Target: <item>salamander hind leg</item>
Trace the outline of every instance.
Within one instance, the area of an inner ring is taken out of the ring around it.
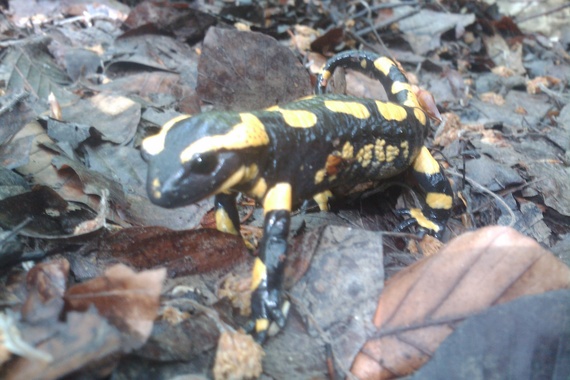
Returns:
[[[453,192],[450,182],[444,174],[439,164],[432,156],[426,148],[422,147],[420,152],[412,164],[412,172],[418,182],[420,188],[425,194],[425,206],[421,209],[415,207],[401,212],[411,217],[411,218],[401,223],[397,228],[398,231],[404,230],[413,225],[418,225],[421,229],[430,233],[439,238],[445,230],[446,223],[450,216],[453,203]]]

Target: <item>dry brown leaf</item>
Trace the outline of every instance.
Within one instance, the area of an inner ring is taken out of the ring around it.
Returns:
[[[46,380],[66,378],[104,378],[109,377],[109,372],[113,369],[112,360],[117,358],[120,353],[126,351],[123,347],[120,333],[92,308],[85,313],[72,312],[67,314],[65,322],[57,322],[32,327],[28,325],[21,326],[22,330],[30,329],[26,336],[40,337],[40,342],[36,348],[41,352],[49,354],[49,360],[43,360],[27,351],[24,356],[15,358],[3,366],[0,370],[0,378],[8,380],[31,379],[39,379]],[[88,377],[86,373],[78,374],[84,367],[89,374]]]
[[[520,115],[527,115],[528,113],[525,108],[524,108],[521,106],[517,106],[515,109],[515,113],[519,114]]]
[[[502,66],[497,66],[491,69],[491,72],[497,75],[505,78],[514,76],[515,74],[513,70],[507,67],[500,65]]]
[[[70,265],[68,261],[63,259],[36,264],[28,273],[26,279],[28,292],[28,296],[22,307],[21,313],[23,319],[29,322],[36,322],[40,320],[48,320],[57,321],[64,304],[63,299],[63,295],[67,286]]]
[[[223,332],[220,337],[213,371],[215,380],[239,379],[258,378],[262,371],[261,361],[264,355],[264,352],[261,346],[255,342],[251,336],[240,332]]]
[[[127,332],[141,344],[147,339],[150,334],[154,320],[158,312],[159,298],[167,271],[163,268],[136,273],[125,265],[119,264],[108,269],[103,277],[99,277],[87,282],[73,286],[65,294],[66,305],[69,310],[86,311],[90,305],[94,305],[102,316],[106,317],[123,332]]]
[[[72,263],[72,270],[78,278],[94,277],[108,267],[117,263],[121,263],[137,270],[144,270],[165,267],[170,278],[194,274],[207,273],[215,271],[228,271],[240,262],[244,261],[249,255],[242,238],[238,236],[221,232],[213,229],[201,229],[176,231],[161,227],[154,226],[150,227],[141,227],[125,228],[111,234],[103,235],[89,244],[84,249],[88,254],[75,257]]]
[[[385,379],[410,374],[426,362],[438,346],[454,329],[455,324],[491,306],[506,302],[521,296],[570,287],[570,269],[533,240],[508,227],[488,227],[477,231],[464,234],[451,241],[442,251],[411,266],[394,276],[387,284],[379,302],[374,321],[378,329],[373,338],[367,342],[353,363],[352,372],[361,379]]]
[[[422,254],[425,256],[430,256],[438,252],[442,249],[443,243],[435,237],[426,234],[420,241],[410,240],[407,247],[410,252],[414,254]]]
[[[480,95],[480,99],[485,102],[488,103],[496,105],[501,106],[505,104],[505,99],[499,94],[491,92],[487,92]]]
[[[72,172],[67,170],[58,170],[51,164],[52,160],[57,154],[52,151],[45,148],[54,144],[44,129],[37,121],[33,121],[25,126],[15,137],[15,139],[24,138],[30,136],[34,138],[29,163],[19,167],[15,170],[22,175],[30,178],[31,182],[48,186],[56,190],[61,197],[67,200],[80,202],[88,205],[93,208],[97,208],[98,202],[93,198],[84,193],[82,184],[77,176]]]
[[[542,77],[537,77],[527,82],[527,92],[530,94],[537,94],[543,92],[540,86],[547,88],[557,85],[561,82],[560,79],[550,76],[540,76]]]
[[[454,113],[448,112],[450,113],[445,113],[441,116],[445,122],[441,124],[440,128],[438,130],[434,139],[434,144],[442,146],[447,146],[454,141],[458,139],[462,131],[462,124],[460,119],[458,115]]]

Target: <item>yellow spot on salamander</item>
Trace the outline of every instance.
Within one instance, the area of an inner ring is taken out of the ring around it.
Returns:
[[[426,201],[427,205],[433,209],[442,209],[447,210],[451,209],[453,201],[452,197],[448,195],[441,193],[435,193],[431,192],[426,194]]]
[[[265,197],[263,204],[264,210],[264,214],[270,211],[275,210],[282,210],[291,211],[292,195],[292,191],[291,184],[283,182],[281,182],[269,189]]]
[[[414,114],[416,118],[422,125],[426,125],[426,116],[424,112],[420,109],[419,108],[415,108],[414,110]]]
[[[407,160],[409,155],[409,143],[408,141],[404,141],[400,143],[400,147],[402,151],[402,155],[405,160]]]
[[[377,139],[375,143],[374,151],[376,160],[380,162],[384,162],[386,159],[384,148],[386,141],[382,139]]]
[[[281,109],[277,109],[282,115],[286,124],[291,127],[298,128],[309,128],[314,126],[317,122],[317,115],[309,111],[303,110],[295,110]]]
[[[354,149],[353,145],[349,142],[346,142],[343,146],[341,155],[343,159],[352,159],[354,155]]]
[[[258,168],[257,164],[251,164],[250,166],[246,166],[245,168],[244,177],[244,181],[250,181],[254,179],[258,176],[259,172],[259,168]]]
[[[395,63],[393,61],[386,57],[380,57],[374,61],[374,65],[376,69],[383,73],[386,77],[388,75],[390,70],[392,67],[396,67]]]
[[[392,93],[396,94],[402,91],[406,91],[406,100],[402,104],[406,106],[413,107],[420,107],[419,103],[416,96],[413,92],[409,83],[403,82],[394,82],[391,89]]]
[[[348,114],[353,116],[359,119],[367,119],[370,117],[370,113],[365,105],[357,102],[351,101],[325,100],[324,103],[325,107],[334,112]]]
[[[365,168],[370,164],[373,157],[373,154],[374,144],[367,144],[359,150],[356,156],[357,161],[361,164],[361,166]]]
[[[419,173],[431,175],[436,174],[440,172],[440,167],[438,163],[432,156],[426,147],[422,147],[418,155],[415,159],[413,163],[413,169]]]
[[[416,208],[412,208],[411,210],[410,208],[410,213],[411,217],[415,219],[417,221],[418,225],[429,230],[431,230],[435,232],[439,232],[440,231],[440,227],[436,224],[427,218],[420,209]]]
[[[320,210],[323,211],[327,211],[329,210],[328,201],[331,197],[332,199],[332,194],[330,190],[327,190],[317,194],[313,197],[314,201],[318,204]]]
[[[231,150],[263,146],[269,144],[269,138],[262,122],[254,115],[250,113],[241,113],[240,115],[242,122],[235,125],[228,133],[221,135],[207,136],[199,139],[182,151],[180,158],[181,163],[185,163],[192,159],[195,154],[200,153],[225,149]]]
[[[332,73],[328,70],[324,70],[321,75],[322,78],[326,81],[331,77]]]
[[[242,166],[237,170],[222,183],[214,193],[216,194],[219,193],[225,192],[231,189],[236,185],[243,181],[244,181],[245,176],[246,172],[246,166]]]
[[[316,185],[317,184],[320,184],[324,179],[326,175],[326,169],[321,169],[316,172],[314,181]]]
[[[235,235],[240,235],[236,227],[231,220],[231,219],[225,209],[220,208],[216,210],[215,215],[216,226],[219,231],[229,233]]]
[[[257,177],[259,170],[257,164],[253,164],[249,166],[241,166],[231,175],[218,187],[214,193],[219,193],[226,192],[232,189],[236,185],[241,183],[245,183],[251,181]]]
[[[366,69],[367,65],[367,61],[368,60],[364,59],[360,61],[360,64],[363,69]]]
[[[160,199],[162,194],[160,190],[161,186],[160,180],[157,178],[155,178],[152,182],[152,197],[155,199]]]
[[[265,331],[269,328],[269,320],[264,318],[259,318],[261,319],[257,319],[255,323],[255,330],[257,333]]]
[[[265,195],[267,191],[267,184],[264,178],[259,178],[250,190],[247,191],[247,194],[259,200],[263,198]]]
[[[399,148],[395,146],[389,145],[386,148],[386,162],[391,162],[395,160],[398,156],[399,152]]]
[[[251,290],[254,290],[258,288],[262,281],[266,279],[267,277],[267,270],[265,265],[262,260],[258,257],[257,257],[254,262],[253,270],[252,271],[252,275]]]
[[[181,115],[174,118],[165,123],[158,134],[145,138],[142,142],[142,149],[150,155],[154,155],[158,154],[164,150],[166,136],[169,130],[179,121],[187,119],[191,117],[190,115]]]
[[[407,117],[407,113],[405,108],[396,104],[378,101],[375,101],[379,112],[386,120],[395,121],[404,121]]]

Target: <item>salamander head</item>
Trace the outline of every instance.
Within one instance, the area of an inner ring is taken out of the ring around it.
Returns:
[[[174,119],[167,123],[158,134],[143,140],[142,153],[148,164],[147,192],[151,201],[160,206],[168,208],[181,207],[194,203],[211,195],[230,190],[235,186],[253,179],[258,173],[254,164],[260,149],[267,145],[269,139],[260,121],[251,114],[241,114],[230,112],[210,112],[191,117],[187,116]]]

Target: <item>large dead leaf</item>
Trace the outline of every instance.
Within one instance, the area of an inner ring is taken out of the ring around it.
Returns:
[[[110,141],[119,144],[125,144],[131,141],[135,134],[140,119],[141,111],[141,105],[128,98],[121,96],[101,93],[90,98],[81,100],[68,106],[62,107],[63,120],[78,123],[91,125],[101,134],[104,140]]]
[[[198,64],[198,82],[197,91],[204,101],[212,103],[218,108],[237,110],[248,110],[261,109],[272,105],[286,103],[312,93],[309,75],[290,50],[272,38],[261,33],[247,32],[212,27],[208,31],[204,40],[203,51]]]
[[[122,263],[138,270],[151,269],[161,267],[166,268],[170,278],[193,274],[207,273],[215,270],[226,271],[249,256],[242,237],[225,233],[212,229],[204,229],[180,231],[175,231],[160,227],[140,227],[123,229],[111,235],[103,236],[82,249],[85,254],[70,256],[73,272],[77,278],[88,278],[96,276],[112,264]]]
[[[37,186],[30,191],[0,200],[0,225],[11,230],[22,223],[26,224],[18,232],[22,235],[26,236],[51,239],[75,236],[90,232],[101,227],[102,223],[94,225],[92,229],[86,230],[81,227],[84,223],[96,219],[96,215],[90,209],[79,204],[69,203],[62,198],[53,190],[45,186]]]
[[[406,39],[411,46],[414,52],[418,54],[425,54],[429,51],[440,48],[441,44],[441,35],[450,30],[454,30],[459,37],[467,26],[475,22],[475,15],[471,13],[461,14],[438,12],[427,9],[422,9],[421,11],[408,17],[404,17],[398,21],[398,27],[404,34]],[[394,12],[397,16],[401,16],[406,13],[410,13],[410,8],[405,7],[395,8]]]
[[[180,4],[164,2],[153,2],[145,1],[134,7],[130,13],[124,24],[133,30],[124,34],[132,35],[136,33],[142,34],[151,27],[159,32],[164,32],[173,34],[180,40],[186,41],[190,46],[202,39],[208,27],[215,24],[218,20],[211,13],[207,13],[190,7],[186,8]]]
[[[550,290],[570,287],[570,269],[533,240],[507,227],[490,227],[462,235],[452,241],[439,253],[423,260],[400,272],[388,282],[379,302],[374,321],[378,329],[370,340],[365,345],[353,363],[352,372],[361,379],[384,379],[409,374],[426,362],[438,346],[454,329],[456,323],[493,305],[504,303],[521,296],[540,293]]]
[[[66,74],[54,63],[52,58],[48,52],[46,46],[47,39],[30,41],[26,44],[10,46],[8,53],[2,58],[2,64],[6,67],[12,68],[7,83],[7,88],[14,93],[23,92],[29,92],[40,99],[47,100],[50,93],[53,93],[60,101],[67,102],[74,100],[77,96],[63,88],[71,83]]]
[[[36,264],[28,273],[26,280],[27,284],[28,296],[22,307],[21,313],[25,321],[34,323],[43,320],[53,322],[57,321],[64,305],[63,298],[67,283],[69,272],[69,262],[63,259]]]
[[[18,165],[16,171],[22,175],[27,177],[30,183],[45,185],[55,190],[64,199],[70,201],[75,201],[83,203],[94,209],[98,209],[98,197],[91,197],[83,191],[83,186],[79,177],[71,170],[58,170],[51,162],[58,157],[58,153],[46,148],[46,146],[53,146],[54,142],[49,137],[44,129],[38,122],[35,121],[27,124],[13,139],[32,139],[31,148],[29,155],[29,161],[23,165]],[[105,187],[100,187],[97,194],[100,194],[100,190]],[[78,165],[82,166],[79,162]]]
[[[5,365],[0,372],[0,377],[7,380],[28,379],[38,379],[46,380],[62,378],[83,368],[88,367],[91,376],[105,377],[112,368],[107,361],[104,366],[87,367],[90,364],[106,359],[123,351],[120,333],[111,325],[91,308],[87,313],[70,312],[65,323],[52,323],[40,326],[19,325],[20,331],[31,340],[39,340],[38,349],[51,356],[51,361],[28,357],[19,357]]]
[[[88,309],[92,304],[96,307],[100,314],[106,317],[116,326],[129,336],[130,345],[135,348],[143,344],[150,334],[154,320],[157,314],[162,285],[166,275],[166,269],[159,269],[136,273],[126,266],[119,264],[108,269],[103,277],[99,277],[87,282],[73,286],[65,293],[65,298],[67,309],[83,311]]]
[[[7,96],[4,96],[1,102],[0,115],[0,125],[3,125],[0,129],[0,146],[8,141],[29,122],[33,119],[36,115],[30,106],[30,102],[27,100],[28,94],[24,93],[21,93],[16,95],[12,94]],[[2,155],[0,155],[0,160],[2,160]]]

